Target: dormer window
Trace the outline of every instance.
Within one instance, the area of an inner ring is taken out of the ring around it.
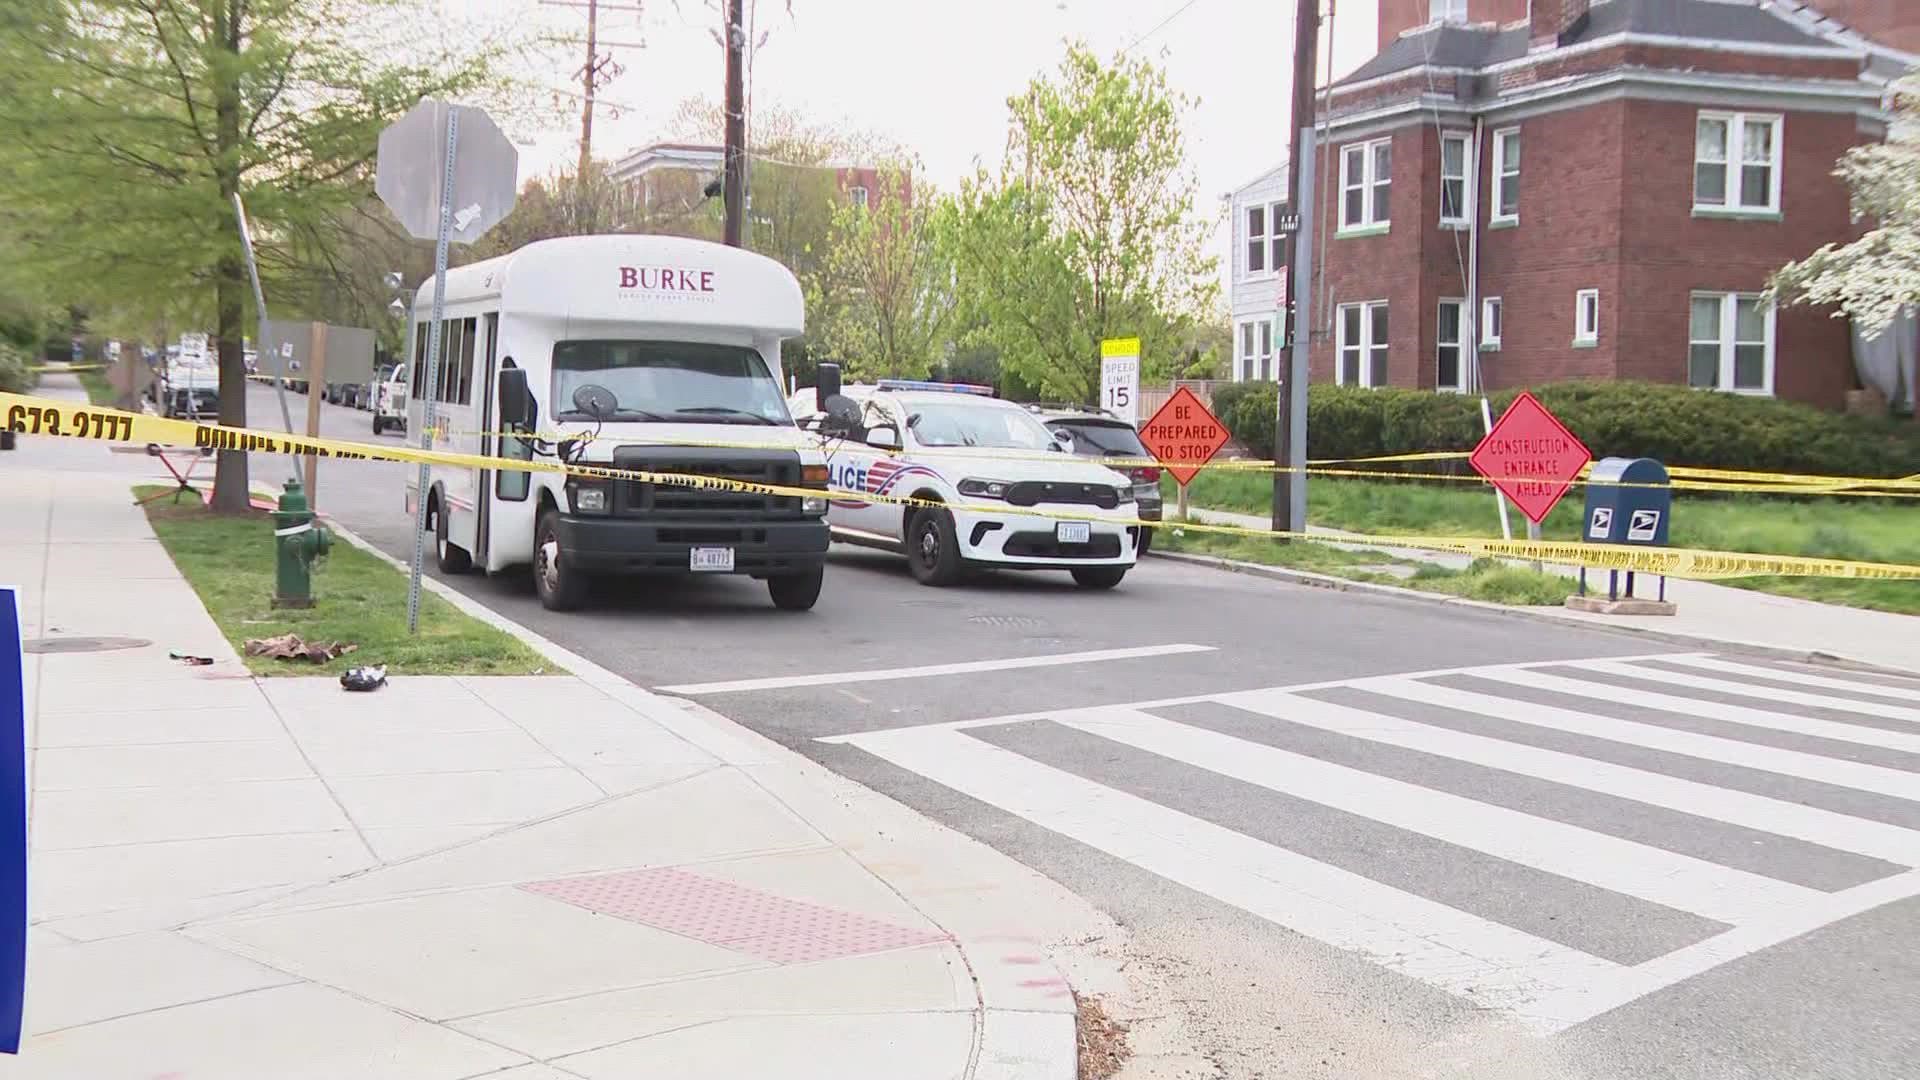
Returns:
[[[1463,23],[1467,21],[1467,0],[1429,0],[1429,23]]]

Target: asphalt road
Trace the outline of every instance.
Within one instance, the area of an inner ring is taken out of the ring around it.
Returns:
[[[1125,923],[1223,1076],[1911,1078],[1920,1052],[1920,752],[1920,682],[1698,652],[1619,634],[1445,606],[1293,586],[1149,559],[1112,593],[1080,593],[1063,574],[997,575],[959,589],[924,589],[887,553],[835,548],[821,604],[808,614],[778,613],[751,579],[624,582],[579,614],[546,613],[521,577],[452,579],[468,595],[643,686],[687,696],[1047,873]],[[321,467],[318,508],[395,555],[412,553],[399,464],[330,462]],[[325,432],[371,440],[368,414],[327,407]],[[260,427],[279,410],[260,387],[248,406]]]

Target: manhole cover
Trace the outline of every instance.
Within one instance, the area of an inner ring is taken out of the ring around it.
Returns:
[[[152,644],[149,640],[126,637],[71,636],[67,637],[28,639],[22,648],[25,653],[66,653],[112,651],[146,647]]]
[[[990,614],[970,616],[968,621],[975,624],[1008,629],[1028,629],[1043,626],[1042,620],[1030,617],[1014,615],[995,615]]]

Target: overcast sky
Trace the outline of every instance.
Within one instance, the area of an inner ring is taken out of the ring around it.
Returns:
[[[1188,159],[1200,182],[1199,213],[1220,215],[1219,196],[1283,160],[1288,146],[1283,125],[1291,75],[1293,3],[1281,0],[758,0],[757,30],[768,35],[754,68],[754,101],[783,104],[815,119],[877,130],[920,153],[932,182],[949,188],[979,160],[991,167],[998,161],[1006,132],[1005,100],[1041,71],[1056,66],[1066,38],[1082,38],[1103,56],[1127,45],[1163,64],[1176,88],[1200,101],[1185,120]],[[719,100],[724,86],[723,57],[712,34],[719,21],[717,5],[698,0],[645,0],[646,12],[602,11],[601,37],[646,45],[611,50],[626,70],[600,93],[610,105],[598,111],[594,137],[596,158],[609,158],[662,137],[677,104],[702,92]],[[1336,78],[1373,54],[1376,5],[1368,0],[1335,2],[1333,62]],[[522,134],[522,179],[573,161],[578,149],[577,101],[572,122]],[[585,9],[542,6],[535,0],[467,0],[475,7],[527,18],[527,24],[585,27]],[[553,66],[552,89],[578,92],[578,58]],[[1224,229],[1213,244],[1224,255]]]

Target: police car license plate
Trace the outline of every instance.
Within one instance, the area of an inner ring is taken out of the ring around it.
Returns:
[[[693,547],[690,552],[690,567],[692,571],[729,572],[734,569],[734,549],[718,547]]]
[[[1090,541],[1091,533],[1090,523],[1084,522],[1061,522],[1056,524],[1056,541],[1062,543],[1086,543]]]

